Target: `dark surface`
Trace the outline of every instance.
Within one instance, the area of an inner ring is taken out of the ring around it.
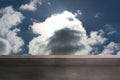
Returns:
[[[99,56],[101,57],[97,56],[96,57],[94,56],[0,56],[0,80],[120,80],[120,58],[116,56],[117,57],[107,56],[109,57]]]

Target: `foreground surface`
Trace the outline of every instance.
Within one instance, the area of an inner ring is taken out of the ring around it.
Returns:
[[[0,80],[120,80],[120,57],[116,56],[0,56]]]

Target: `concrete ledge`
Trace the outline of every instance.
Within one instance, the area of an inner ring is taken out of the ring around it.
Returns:
[[[120,58],[120,56],[118,55],[113,55],[115,56],[111,55],[9,55],[11,56],[7,55],[9,56],[3,55],[1,55],[0,58]]]
[[[0,56],[0,65],[3,66],[30,66],[28,65],[35,66],[54,66],[52,65],[56,66],[54,65],[59,66],[120,66],[120,56],[75,56],[71,55],[67,56],[60,55],[62,56],[57,56],[51,55],[53,56]]]
[[[64,56],[63,55],[57,56],[53,55],[51,56],[0,56],[0,80],[120,80],[120,57],[118,56],[72,56],[74,55]]]

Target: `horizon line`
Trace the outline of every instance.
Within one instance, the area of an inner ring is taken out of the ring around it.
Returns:
[[[0,58],[120,58],[120,56],[118,55],[0,55]]]

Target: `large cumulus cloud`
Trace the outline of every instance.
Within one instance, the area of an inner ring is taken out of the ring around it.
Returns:
[[[2,15],[0,19],[0,49],[1,47],[0,52],[1,55],[13,54],[11,53],[15,54],[19,52],[20,50],[21,52],[21,47],[24,43],[22,39],[21,38],[17,36],[17,34],[20,30],[14,27],[17,25],[24,19],[24,15],[23,17],[22,13],[19,12],[14,10],[12,7],[13,6],[9,6],[0,10],[0,14]]]
[[[89,54],[89,53],[91,50],[91,48],[87,42],[87,38],[88,38],[86,34],[86,31],[83,26],[81,21],[77,19],[75,15],[68,11],[64,11],[64,12],[59,14],[55,14],[48,18],[43,22],[38,23],[34,23],[31,27],[34,33],[39,34],[39,36],[35,38],[30,42],[29,47],[29,53],[35,55],[39,54],[43,55],[56,54],[73,54],[77,55],[78,54],[85,55]]]

